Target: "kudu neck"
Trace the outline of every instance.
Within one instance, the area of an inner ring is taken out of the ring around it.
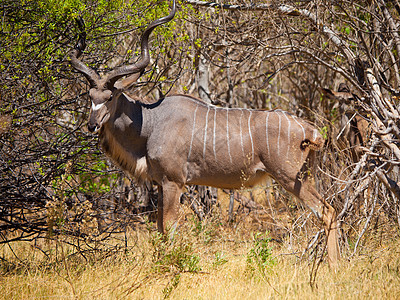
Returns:
[[[128,138],[147,138],[151,131],[153,126],[152,105],[143,104],[138,97],[133,97],[129,96],[122,92],[117,99],[110,104],[110,118],[106,128],[115,131],[114,134],[120,134],[122,139],[124,137]]]

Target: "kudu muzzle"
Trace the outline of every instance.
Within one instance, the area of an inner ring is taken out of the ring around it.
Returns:
[[[88,124],[88,131],[93,132],[99,130],[104,122],[108,120],[109,113],[107,105],[108,101],[112,100],[112,92],[109,90],[102,90],[94,88],[89,90],[89,95],[92,102]]]

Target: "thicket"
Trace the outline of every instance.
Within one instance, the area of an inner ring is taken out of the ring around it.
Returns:
[[[365,233],[387,236],[398,230],[400,222],[399,151],[399,122],[400,72],[399,2],[381,1],[303,2],[287,1],[285,5],[269,5],[236,0],[239,7],[211,8],[198,1],[184,1],[179,4],[179,12],[171,23],[157,29],[151,39],[151,66],[133,91],[149,98],[173,91],[197,95],[218,105],[268,109],[281,108],[315,123],[327,139],[326,147],[319,153],[316,180],[324,196],[339,212],[343,249],[356,251]],[[124,231],[128,225],[144,221],[140,213],[144,206],[152,208],[155,194],[150,184],[140,189],[104,158],[98,147],[96,137],[85,130],[88,111],[87,83],[81,75],[74,72],[68,63],[68,54],[76,42],[78,31],[74,18],[82,16],[86,24],[88,46],[82,59],[100,72],[137,59],[140,33],[151,20],[167,14],[169,5],[167,1],[150,2],[142,1],[5,1],[0,4],[2,19],[0,61],[1,74],[0,125],[0,225],[1,243],[65,234],[87,241],[106,238],[108,233]],[[305,230],[303,224],[311,215],[295,215],[295,209],[289,208],[288,212],[298,225],[286,230],[286,234]],[[274,188],[276,202],[290,198],[284,191]],[[363,143],[354,144],[349,137],[358,128]],[[327,97],[326,87],[336,92],[341,82],[346,84],[335,97]],[[245,209],[254,211],[257,207],[245,204],[243,198],[236,197]],[[315,243],[322,234],[314,230],[309,238]],[[365,128],[355,127],[364,122]]]
[[[97,67],[99,71],[113,64],[118,64],[134,57],[132,51],[126,53],[124,44],[128,34],[139,39],[141,31],[149,22],[167,11],[168,3],[151,3],[136,1],[2,1],[1,8],[2,19],[0,69],[1,67],[0,132],[0,230],[3,243],[13,239],[24,240],[60,233],[81,237],[96,234],[97,218],[105,219],[119,210],[114,203],[125,197],[131,188],[130,182],[103,157],[97,146],[96,137],[88,133],[86,126],[88,111],[87,86],[83,78],[74,72],[68,62],[68,56],[77,39],[76,17],[81,16],[85,21],[88,34],[88,54],[85,58],[87,63]],[[117,224],[104,224],[103,231],[112,232],[124,225],[112,218]],[[169,29],[159,30],[159,35],[167,35]],[[154,49],[159,49],[155,38]],[[132,42],[135,49],[136,39]]]

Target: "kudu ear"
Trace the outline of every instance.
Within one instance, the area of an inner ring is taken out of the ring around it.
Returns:
[[[118,90],[124,90],[130,88],[138,79],[141,75],[141,73],[135,73],[126,78],[122,80],[117,81],[114,85],[114,87]]]
[[[357,96],[349,92],[344,92],[340,91],[336,92],[326,88],[322,88],[323,95],[330,99],[334,100],[345,101],[352,101],[358,98],[357,97]]]
[[[330,89],[326,88],[322,88],[321,90],[322,90],[324,96],[330,99],[335,100],[336,100],[335,94],[334,94],[335,92]]]

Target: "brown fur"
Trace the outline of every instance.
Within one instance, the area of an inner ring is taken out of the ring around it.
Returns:
[[[123,169],[135,177],[149,177],[159,185],[158,214],[158,229],[163,233],[168,226],[176,224],[178,216],[180,195],[185,184],[197,184],[228,188],[240,188],[254,185],[270,175],[288,191],[300,199],[322,220],[328,241],[328,257],[330,264],[335,264],[339,257],[339,253],[335,210],[316,191],[310,178],[306,162],[312,160],[316,150],[323,146],[323,138],[312,125],[285,112],[237,109],[225,109],[206,104],[191,96],[177,95],[164,98],[152,104],[145,104],[143,99],[135,97],[131,98],[124,94],[123,90],[131,85],[149,63],[148,38],[154,28],[172,19],[176,8],[174,0],[170,16],[153,21],[143,33],[141,41],[142,57],[136,64],[118,67],[102,78],[78,59],[85,46],[84,34],[80,34],[80,39],[71,56],[72,65],[86,76],[92,87],[90,95],[92,104],[88,126],[91,131],[100,130],[100,143],[105,152]],[[129,76],[126,80],[116,81],[125,76]]]

